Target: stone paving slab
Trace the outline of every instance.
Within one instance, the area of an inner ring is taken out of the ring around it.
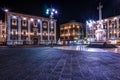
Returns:
[[[114,54],[110,52],[101,52],[99,51],[95,52],[81,51],[65,50],[53,48],[4,48],[0,49],[0,80],[120,80],[120,55],[118,54]]]

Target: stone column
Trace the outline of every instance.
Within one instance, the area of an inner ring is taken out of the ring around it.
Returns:
[[[19,44],[22,44],[21,39],[21,17],[18,17],[18,40]]]
[[[51,26],[51,21],[52,20],[48,21],[48,43],[50,40],[50,29],[52,25]]]
[[[9,14],[7,14],[7,27],[6,25],[7,33],[6,31],[7,35],[6,33],[7,37],[7,42],[8,46],[10,43],[11,31],[11,23],[10,25],[11,21],[10,19],[12,19],[10,17],[12,16]]]
[[[40,20],[40,32],[41,36],[40,34],[41,38],[41,44],[42,42],[42,34],[43,36],[42,29],[43,26],[42,25],[42,20]]]
[[[107,23],[106,28],[107,26],[107,34],[106,32],[107,38],[106,37],[107,40],[111,38],[109,36],[110,34],[110,30],[109,21],[105,22]]]
[[[99,14],[99,19],[101,22],[102,18],[102,7],[103,7],[99,2],[99,8],[98,6]]]
[[[31,35],[30,28],[30,20],[28,18],[28,40],[29,44],[31,44],[30,33]]]
[[[54,41],[56,44],[56,21],[54,21]]]
[[[115,20],[117,21],[117,31],[116,29],[117,33],[117,39],[119,39],[119,19]]]

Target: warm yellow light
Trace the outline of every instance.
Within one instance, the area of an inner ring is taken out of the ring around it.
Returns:
[[[13,34],[13,31],[11,31],[11,34]]]
[[[73,25],[73,29],[75,26],[76,25]]]
[[[23,17],[23,20],[26,20],[26,17]]]
[[[68,33],[68,36],[70,36],[70,33]]]
[[[109,20],[105,19],[105,22]]]
[[[67,29],[67,27],[64,28]]]
[[[115,29],[114,32],[115,33],[116,33]]]
[[[69,26],[69,30],[71,27],[72,26]]]
[[[30,33],[30,35],[33,35],[33,33]]]
[[[116,18],[118,17],[114,17],[114,20],[118,19]]]
[[[35,19],[31,18],[30,21],[33,22],[34,20]]]

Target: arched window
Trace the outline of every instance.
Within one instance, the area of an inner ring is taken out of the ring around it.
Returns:
[[[22,21],[22,26],[26,27],[27,25],[27,21],[25,20]]]
[[[17,24],[17,20],[16,19],[12,19],[12,25],[16,26]]]

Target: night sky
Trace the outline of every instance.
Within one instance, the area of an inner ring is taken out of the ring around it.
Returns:
[[[47,17],[48,17],[45,13],[46,9],[50,7],[53,7],[57,9],[59,13],[56,16],[55,14],[55,19],[57,19],[57,25],[59,28],[59,25],[70,21],[73,20],[75,20],[79,22],[83,22],[83,23],[87,20],[89,19],[98,20],[98,12],[97,7],[99,4],[99,2],[101,2],[103,6],[103,18],[112,17],[110,16],[120,15],[120,0],[0,0],[0,8],[1,8],[5,7],[10,9],[10,11],[23,13],[27,14],[40,16]],[[0,12],[0,16],[1,14],[0,18],[4,12],[1,9]]]
[[[10,11],[23,13],[28,14],[35,15],[39,16],[48,17],[45,13],[46,8],[51,7],[51,6],[57,9],[59,13],[58,15],[55,15],[55,17],[58,21],[58,23],[65,23],[71,20],[75,20],[80,22],[84,22],[89,19],[92,19],[97,20],[98,18],[98,12],[97,7],[100,1],[103,5],[103,18],[106,18],[111,16],[118,15],[120,14],[120,0],[0,0],[0,6],[1,8],[6,7],[10,9]],[[0,9],[0,13],[4,13],[1,11]]]

